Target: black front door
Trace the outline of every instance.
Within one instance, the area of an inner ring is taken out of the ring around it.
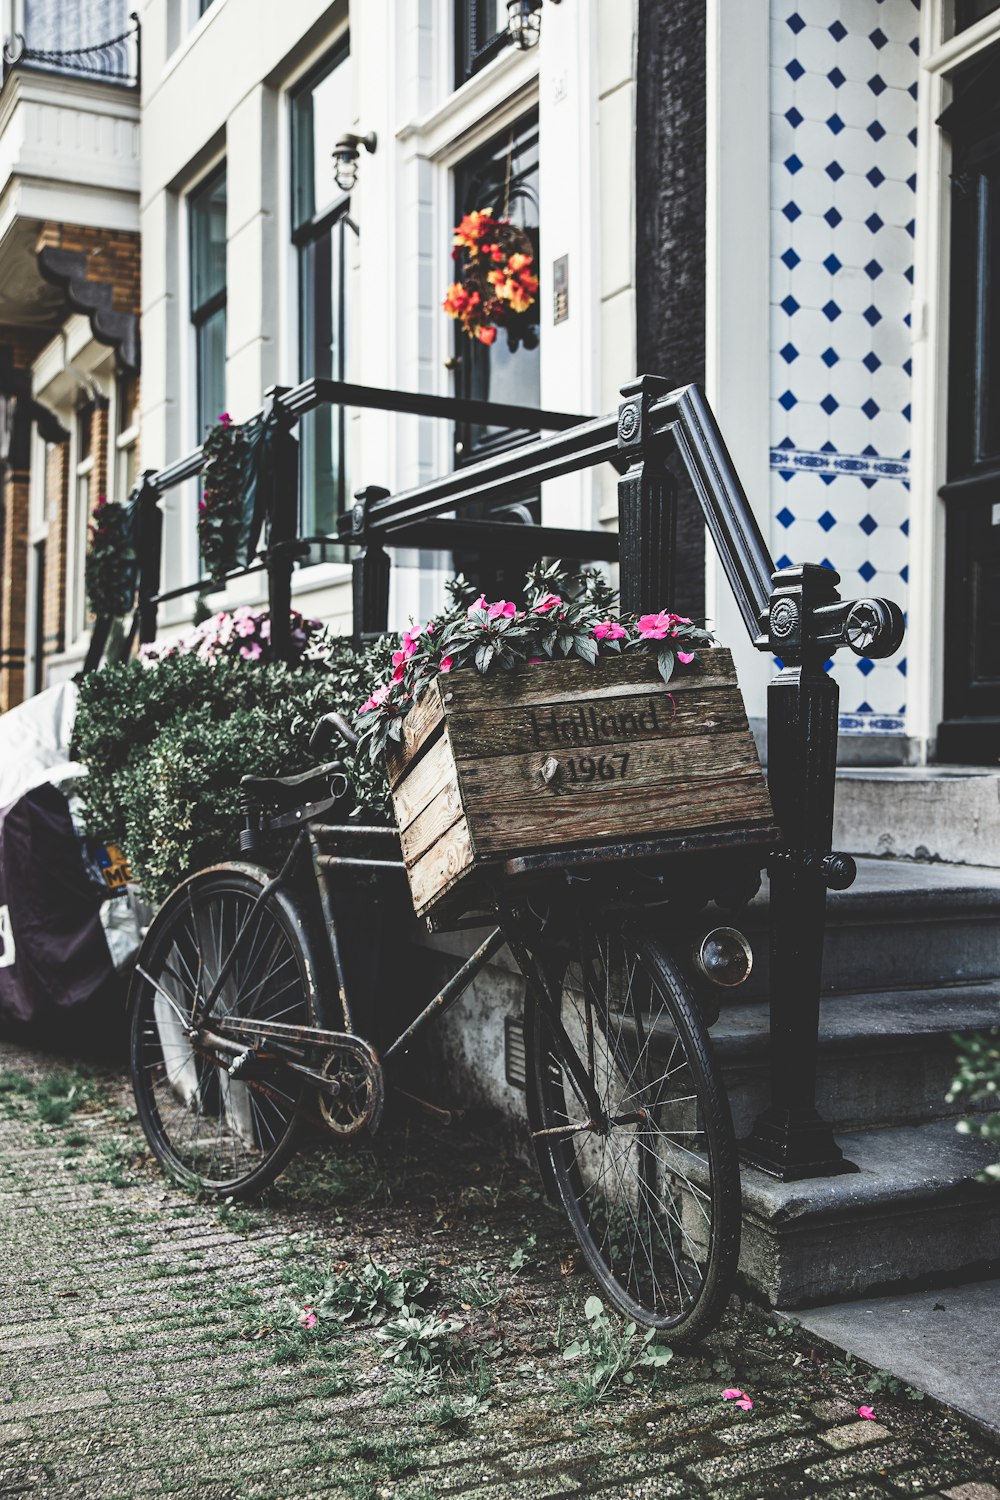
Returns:
[[[939,728],[936,754],[941,761],[987,764],[1000,760],[1000,47],[994,47],[971,63],[955,79],[954,100],[939,122],[950,135],[953,146],[948,449],[948,480],[941,492],[946,508],[945,669],[944,719]]]

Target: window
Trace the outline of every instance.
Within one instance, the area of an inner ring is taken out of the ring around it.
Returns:
[[[137,480],[138,440],[138,412],[137,408],[138,382],[136,375],[124,375],[119,377],[117,384],[115,449],[115,496],[123,504],[128,498]]]
[[[93,507],[91,498],[92,476],[95,462],[92,441],[94,406],[89,403],[77,408],[75,426],[75,451],[71,485],[72,507],[71,511],[73,572],[70,601],[69,640],[76,640],[86,628],[88,616],[85,586],[85,564],[90,516]]]
[[[461,164],[456,171],[456,224],[463,214],[478,209],[507,219],[524,230],[533,247],[535,268],[539,263],[538,160],[538,120],[528,119]],[[540,404],[540,361],[536,301],[533,308],[519,317],[517,327],[499,330],[495,342],[488,346],[471,339],[455,323],[456,394],[462,397],[536,407]],[[454,553],[454,566],[491,597],[517,598],[523,587],[524,573],[531,556],[499,558],[460,550]],[[456,465],[471,463],[525,438],[524,431],[461,421],[455,428]],[[504,511],[511,521],[540,521],[541,505],[538,490],[511,494],[504,505],[463,508],[463,514],[470,518]]]
[[[226,174],[224,165],[191,194],[189,200],[190,242],[190,314],[195,336],[197,437],[200,442],[225,408],[226,387]]]
[[[508,16],[506,0],[455,0],[455,39],[456,87],[460,86],[508,44],[507,28]]]
[[[298,254],[300,376],[344,380],[347,376],[348,317],[347,310],[348,233],[357,232],[348,216],[349,201],[338,189],[333,176],[332,147],[351,124],[349,51],[346,40],[293,97],[293,237]],[[338,518],[347,507],[350,492],[347,473],[345,412],[340,407],[324,406],[302,418],[300,426],[301,460],[300,485],[302,534],[324,537],[335,533]],[[314,551],[314,560],[340,559],[343,549],[321,545]]]
[[[456,172],[456,223],[465,213],[478,209],[509,219],[525,231],[532,243],[536,270],[539,265],[538,155],[539,143],[537,120],[531,120],[520,125],[459,166]],[[511,339],[502,328],[491,347],[471,339],[455,324],[456,393],[463,397],[538,407],[540,400],[540,360],[537,326],[538,301],[519,336]],[[470,462],[523,437],[523,433],[475,424],[458,424],[456,431],[456,449],[459,463]]]

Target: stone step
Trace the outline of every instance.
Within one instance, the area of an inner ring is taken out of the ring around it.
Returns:
[[[740,1266],[754,1292],[773,1305],[792,1308],[935,1280],[962,1279],[995,1273],[1000,1267],[1000,1187],[975,1180],[976,1171],[996,1160],[996,1144],[957,1134],[950,1120],[914,1126],[881,1128],[838,1136],[847,1157],[861,1169],[856,1173],[785,1184],[747,1166],[743,1171],[743,1243]]]
[[[945,1096],[956,1070],[953,1033],[965,1034],[1000,1025],[1000,981],[940,988],[831,996],[822,1001],[817,1082],[817,1106],[823,1118],[838,1129],[956,1117],[970,1110],[947,1102]],[[711,1033],[717,1057],[723,1068],[738,1137],[746,1134],[769,1100],[767,1004],[757,1003],[724,1008]]]
[[[1000,769],[994,767],[908,767],[842,768],[837,775],[834,847],[856,854],[881,855],[1000,867]]]
[[[1000,973],[1000,868],[859,857],[858,878],[849,891],[828,893],[823,985],[826,992],[919,988],[996,978]],[[747,1002],[765,997],[768,985],[768,893],[767,882],[747,910],[740,924],[754,947],[754,972],[733,998]]]

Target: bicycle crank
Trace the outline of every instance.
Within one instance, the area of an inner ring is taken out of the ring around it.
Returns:
[[[319,1106],[324,1121],[331,1132],[342,1139],[351,1138],[366,1129],[372,1134],[376,1131],[381,1119],[384,1101],[384,1082],[382,1068],[372,1048],[358,1037],[346,1036],[327,1052],[318,1072],[326,1085],[319,1088]]]

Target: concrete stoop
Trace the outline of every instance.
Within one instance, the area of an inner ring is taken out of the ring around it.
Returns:
[[[1000,767],[910,767],[843,768],[838,772],[834,847],[846,852],[992,867],[1000,866]]]
[[[944,1097],[955,1070],[954,1035],[1000,1026],[1000,869],[860,857],[858,880],[849,891],[830,896],[821,1011],[817,1104],[857,1172],[785,1185],[750,1167],[743,1172],[744,1230],[741,1268],[753,1291],[773,1305],[794,1308],[901,1286],[989,1274],[1000,1268],[1000,1186],[977,1181],[976,1172],[996,1159],[996,1146],[955,1131],[960,1109]],[[727,1081],[738,1135],[745,1135],[768,1098],[766,972],[767,890],[754,901],[747,925],[760,961],[753,995],[724,1009],[711,1035]]]
[[[859,1172],[785,1185],[749,1167],[743,1173],[744,1219],[741,1268],[751,1284],[770,1304],[790,1309],[921,1282],[992,1274],[1000,1267],[1000,1187],[975,1181],[973,1173],[995,1159],[995,1150],[984,1142],[958,1135],[951,1121],[906,1127],[890,1127],[837,1136],[847,1158],[859,1168]]]

